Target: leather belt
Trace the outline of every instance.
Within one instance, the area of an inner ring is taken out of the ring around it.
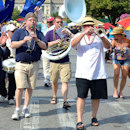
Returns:
[[[36,62],[38,61],[19,61],[20,63],[29,64]]]

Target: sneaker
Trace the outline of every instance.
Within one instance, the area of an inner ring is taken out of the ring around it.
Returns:
[[[72,107],[71,106],[66,100],[63,104],[63,108],[67,109],[68,107]]]
[[[12,114],[12,119],[15,120],[19,120],[20,116],[20,111],[15,110],[13,116]]]
[[[30,118],[31,116],[31,114],[30,114],[28,109],[23,109],[22,114],[23,114],[25,118]]]
[[[50,87],[52,86],[48,83],[45,83],[44,86],[46,87]]]
[[[15,103],[14,99],[11,99],[7,102],[9,102],[9,105],[14,105]]]
[[[5,96],[4,98],[1,94],[0,97],[0,101],[1,103],[5,101]]]

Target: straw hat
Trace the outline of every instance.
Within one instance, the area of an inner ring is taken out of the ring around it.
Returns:
[[[89,16],[88,16],[84,18],[82,22],[82,25],[94,25],[95,24],[93,18]]]
[[[115,27],[111,33],[110,34],[112,35],[121,34],[125,35],[126,34],[122,32],[124,32],[124,29],[120,27]]]

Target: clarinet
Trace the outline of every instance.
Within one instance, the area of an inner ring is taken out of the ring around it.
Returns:
[[[27,42],[28,49],[25,51],[30,54],[32,53],[31,47],[31,43],[32,39]],[[33,23],[31,26],[31,30],[29,36],[33,30]]]

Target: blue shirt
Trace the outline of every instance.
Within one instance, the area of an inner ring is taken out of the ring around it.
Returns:
[[[30,48],[32,49],[34,45],[34,49],[30,54],[25,51],[29,48],[28,47],[27,42],[25,43],[20,47],[16,49],[16,62],[22,61],[23,62],[36,61],[40,60],[41,54],[41,50],[42,50],[37,43],[33,40],[31,42],[31,46]],[[27,32],[26,28],[22,28],[24,29],[17,29],[14,33],[12,37],[11,41],[18,41],[23,40],[25,36],[29,35],[28,30]],[[45,42],[48,47],[48,44],[42,32],[37,30],[36,29],[36,33],[38,38],[39,39],[44,42]],[[34,44],[34,42],[35,43],[35,47]]]
[[[46,39],[48,43],[49,42],[54,41],[53,34],[53,30],[49,31],[48,31],[46,35]],[[61,63],[69,62],[69,56],[68,55],[63,58],[59,60],[53,61],[50,60],[50,62]],[[55,37],[56,41],[58,39],[60,39],[56,32],[55,33]]]

